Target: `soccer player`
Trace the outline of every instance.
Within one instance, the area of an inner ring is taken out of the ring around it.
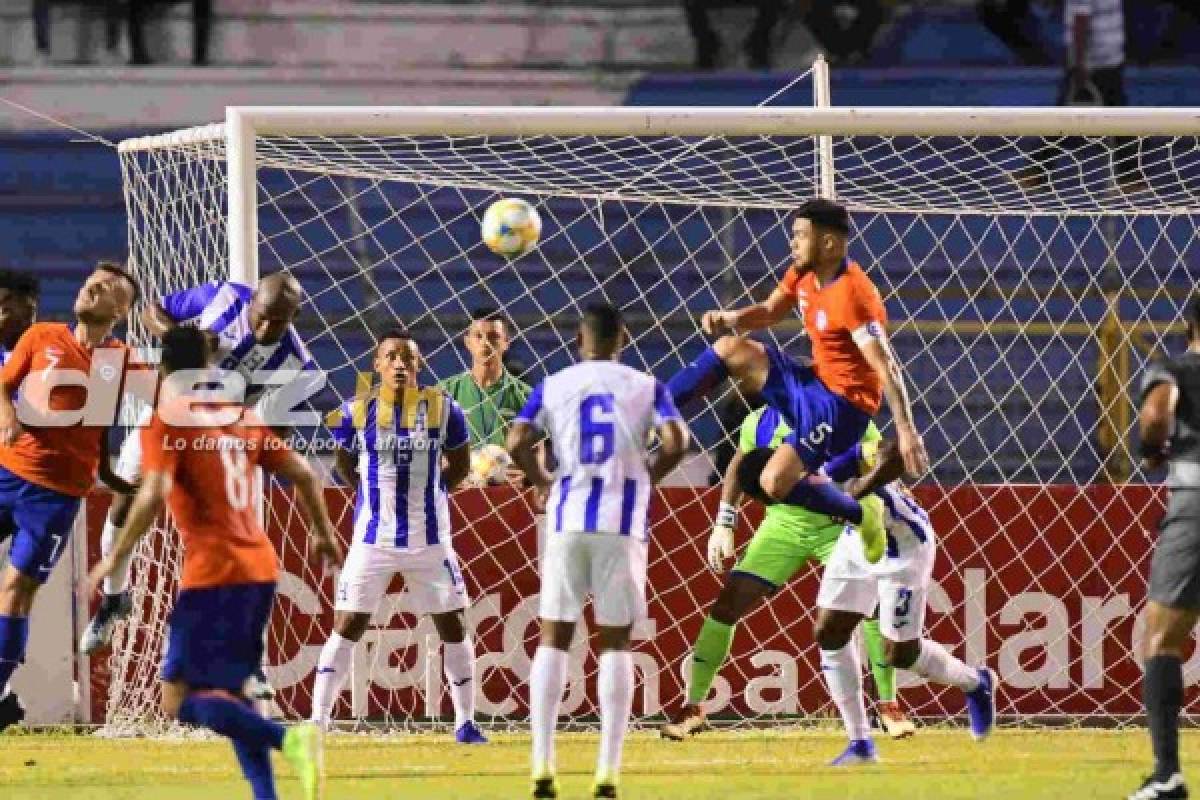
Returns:
[[[767,505],[765,515],[741,558],[729,574],[698,635],[693,648],[689,686],[685,704],[660,730],[662,737],[679,741],[706,728],[705,714],[701,704],[729,654],[737,622],[794,577],[807,564],[815,561],[826,566],[845,526],[827,516],[785,504]],[[707,543],[708,563],[715,573],[724,572],[726,560],[734,555],[734,531],[742,494],[738,474],[746,454],[756,449],[778,447],[792,431],[776,410],[764,406],[746,416],[740,428],[739,447],[726,469],[716,523]],[[894,739],[914,735],[916,729],[896,701],[894,669],[885,662],[885,650],[878,619],[867,619],[862,626],[879,701],[878,709],[881,725]],[[873,424],[869,426],[861,445],[870,457],[878,448],[881,436]]]
[[[162,711],[184,723],[204,727],[231,739],[242,770],[256,798],[276,798],[269,751],[279,749],[298,772],[306,799],[316,799],[321,776],[321,744],[318,726],[307,723],[287,728],[254,712],[242,688],[261,663],[265,634],[279,578],[278,556],[258,521],[252,498],[256,465],[291,482],[310,521],[312,552],[334,566],[342,559],[324,501],[322,484],[310,467],[252,413],[237,406],[205,404],[203,395],[190,392],[194,379],[202,378],[210,361],[208,340],[201,330],[180,327],[164,334],[160,371],[184,380],[168,380],[150,424],[140,431],[143,459],[141,484],[114,547],[92,571],[88,584],[94,592],[108,574],[131,557],[136,542],[148,531],[167,503],[184,545],[180,590],[169,619],[168,642],[161,673]]]
[[[194,326],[216,337],[216,367],[241,374],[246,386],[246,403],[259,405],[259,415],[275,426],[269,387],[300,377],[311,380],[317,373],[316,365],[292,324],[299,310],[303,295],[299,282],[287,273],[278,272],[265,276],[255,289],[233,282],[215,282],[169,294],[143,312],[141,321],[151,335],[160,337],[179,325]],[[109,644],[116,622],[129,615],[133,605],[129,592],[130,564],[120,562],[106,580],[100,606],[81,637],[80,650],[89,654]],[[117,459],[116,473],[129,482],[136,482],[141,468],[140,438],[135,430],[126,437]],[[130,497],[116,497],[112,503],[102,531],[101,552],[106,556],[129,508]],[[269,699],[274,694],[262,673],[256,676],[252,694],[259,699]],[[148,423],[153,409],[145,408],[136,425],[140,431]],[[272,384],[255,381],[255,371],[272,373]]]
[[[60,413],[83,409],[89,398],[89,387],[74,384],[60,385],[56,371],[72,370],[90,376],[93,358],[107,350],[116,350],[121,369],[97,369],[91,384],[98,392],[119,390],[126,354],[124,345],[110,335],[115,326],[126,317],[138,294],[138,287],[126,270],[115,264],[101,262],[83,283],[74,305],[76,324],[35,323],[21,337],[0,374],[0,524],[14,529],[8,563],[0,580],[0,730],[23,719],[24,713],[16,694],[6,689],[10,677],[24,658],[29,630],[29,617],[35,596],[65,550],[82,497],[91,490],[98,476],[115,491],[128,492],[133,488],[112,474],[107,457],[107,426],[86,425],[82,421],[64,427],[47,418],[45,425],[22,424],[12,399],[20,388],[22,413]]]
[[[728,375],[745,395],[760,396],[781,414],[794,431],[775,452],[760,477],[769,498],[848,520],[859,527],[869,560],[881,559],[886,544],[881,518],[830,482],[817,479],[816,471],[829,457],[846,451],[858,442],[885,395],[892,414],[905,471],[914,478],[928,469],[928,458],[912,418],[901,369],[890,348],[885,331],[886,313],[880,295],[862,268],[846,256],[850,217],[844,207],[826,199],[813,199],[800,207],[792,227],[793,264],[766,302],[733,311],[708,311],[702,317],[702,329],[719,340],[670,380],[669,387],[680,408],[709,389]],[[799,305],[806,332],[812,342],[813,366],[802,366],[776,347],[734,334],[771,327]]]
[[[972,736],[985,739],[994,725],[996,676],[988,667],[969,667],[936,642],[923,636],[926,603],[936,552],[936,536],[926,513],[898,480],[874,489],[882,472],[900,473],[899,462],[893,470],[883,457],[858,484],[883,501],[887,534],[887,555],[878,563],[868,562],[860,538],[850,535],[839,536],[823,573],[817,599],[818,611],[815,633],[821,656],[821,669],[850,738],[847,749],[831,763],[836,767],[875,762],[877,758],[863,699],[861,666],[857,649],[852,642],[853,630],[878,609],[880,628],[884,638],[884,659],[889,666],[910,671],[930,682],[957,687],[964,692]],[[859,470],[858,451],[851,451],[826,465],[832,480],[852,480]]]
[[[438,387],[420,387],[418,378],[422,363],[418,345],[408,332],[396,329],[380,336],[373,365],[381,384],[375,397],[354,397],[331,415],[328,426],[339,448],[335,452],[336,469],[346,482],[356,487],[353,543],[337,585],[334,629],[318,660],[313,697],[312,721],[327,728],[334,703],[348,675],[354,646],[359,641],[395,573],[402,575],[416,614],[430,614],[443,644],[443,665],[455,712],[455,739],[462,744],[482,744],[488,741],[474,722],[474,647],[463,616],[469,600],[451,540],[448,494],[466,477],[471,462],[464,411]]]
[[[530,670],[533,797],[557,798],[553,738],[559,707],[566,683],[567,652],[584,603],[591,594],[598,634],[598,691],[601,721],[601,739],[593,797],[616,798],[622,746],[630,718],[634,688],[633,662],[629,647],[633,624],[646,616],[647,512],[652,490],[682,459],[689,435],[665,387],[649,376],[617,362],[628,337],[619,312],[610,305],[592,305],[585,310],[578,334],[580,362],[547,378],[537,387],[510,429],[507,447],[537,493],[548,494],[546,544],[541,556],[540,641]],[[552,475],[545,470],[535,445],[543,435],[549,438],[558,465]],[[652,458],[647,451],[648,435],[656,431],[660,446]]]
[[[0,270],[0,367],[7,363],[21,336],[36,320],[40,288],[38,278],[31,273],[8,270]]]
[[[470,369],[443,381],[440,385],[463,410],[467,419],[471,448],[476,449],[488,444],[504,445],[508,424],[524,406],[531,394],[531,387],[510,373],[504,366],[503,357],[510,345],[509,323],[504,315],[493,307],[480,307],[471,312],[472,321],[464,337],[464,343],[471,357]]]
[[[1167,465],[1168,505],[1160,523],[1150,567],[1146,623],[1140,649],[1144,660],[1143,695],[1155,761],[1154,771],[1146,778],[1140,789],[1129,795],[1130,800],[1153,800],[1189,797],[1180,766],[1178,720],[1184,697],[1182,662],[1200,614],[1200,295],[1188,308],[1186,353],[1151,366],[1143,379],[1139,417],[1140,444],[1144,470]]]

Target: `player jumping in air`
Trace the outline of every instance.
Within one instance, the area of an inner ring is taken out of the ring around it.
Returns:
[[[410,333],[396,329],[380,337],[373,363],[381,384],[375,396],[354,398],[330,415],[329,428],[338,445],[335,455],[337,472],[356,489],[354,540],[337,584],[334,629],[318,660],[313,698],[312,721],[328,727],[332,709],[349,673],[354,646],[360,639],[395,574],[402,574],[415,613],[430,615],[442,641],[444,670],[455,710],[455,740],[465,744],[487,743],[474,721],[474,648],[463,617],[469,599],[453,547],[448,495],[466,476],[470,466],[469,438],[463,410],[439,387],[419,387],[420,350]]]
[[[114,327],[126,317],[139,292],[132,278],[118,264],[100,263],[83,284],[75,301],[76,324],[35,323],[22,335],[0,374],[0,528],[13,529],[8,563],[0,577],[0,730],[23,719],[24,713],[16,694],[7,689],[8,681],[24,657],[29,633],[29,617],[36,593],[45,582],[67,546],[81,498],[92,489],[98,475],[114,491],[131,492],[133,488],[112,474],[107,457],[107,426],[84,425],[82,418],[68,425],[60,417],[78,409],[80,416],[87,402],[102,402],[107,393],[115,406],[125,364],[125,346],[110,335]],[[87,388],[70,379],[60,386],[61,370],[91,375],[94,358],[103,358]],[[13,403],[19,388],[24,426]],[[36,425],[29,414],[40,418]]]
[[[1192,302],[1187,320],[1188,351],[1177,357],[1151,366],[1143,379],[1139,424],[1143,469],[1167,466],[1168,503],[1150,565],[1146,625],[1140,646],[1144,662],[1143,695],[1155,761],[1154,770],[1128,800],[1158,800],[1188,797],[1179,757],[1179,713],[1185,701],[1183,664],[1200,614],[1200,295]]]
[[[629,647],[633,624],[646,616],[647,512],[653,487],[679,463],[687,446],[688,433],[665,387],[649,376],[617,362],[628,336],[618,311],[608,304],[587,307],[578,334],[580,362],[547,378],[537,387],[510,429],[507,447],[537,492],[548,493],[546,543],[541,557],[540,642],[532,663],[529,688],[532,729],[533,798],[557,798],[553,739],[559,707],[566,686],[568,650],[585,601],[591,594],[598,633],[598,694],[601,723],[601,740],[593,792],[595,798],[616,798],[622,747],[631,714],[634,685],[633,662]],[[553,475],[547,473],[537,453],[537,441],[546,435],[558,462]],[[654,457],[647,454],[647,436],[656,430],[660,445]]]
[[[863,504],[815,473],[823,462],[857,444],[885,395],[893,416],[900,453],[907,473],[914,478],[929,467],[924,445],[914,425],[902,373],[886,339],[886,312],[878,292],[862,268],[846,256],[850,217],[844,207],[826,199],[813,199],[800,207],[791,230],[793,264],[766,302],[733,311],[707,311],[702,318],[704,333],[722,337],[668,383],[677,404],[681,407],[729,376],[744,395],[755,395],[780,412],[793,431],[762,470],[761,485],[770,499],[845,519],[859,527],[869,560],[878,561],[884,553],[885,537],[879,505],[872,502]],[[805,330],[812,343],[813,368],[802,366],[773,345],[764,344],[736,334],[771,327],[798,306],[802,313]]]
[[[730,651],[736,624],[762,601],[791,580],[804,566],[815,561],[825,566],[843,534],[844,524],[822,514],[783,504],[771,504],[742,557],[731,570],[698,635],[693,648],[689,686],[685,705],[659,730],[664,738],[680,740],[707,727],[702,703]],[[777,411],[767,406],[748,414],[742,425],[738,450],[726,469],[717,520],[708,542],[708,563],[715,572],[724,572],[726,560],[734,556],[734,530],[743,493],[737,476],[746,454],[760,448],[776,448],[792,432]],[[862,628],[879,702],[878,711],[881,724],[891,737],[900,738],[912,735],[916,729],[896,701],[894,669],[885,661],[885,645],[878,620],[866,619]],[[877,450],[881,436],[872,423],[861,444],[869,457]]]
[[[238,406],[206,404],[188,389],[210,361],[207,337],[200,329],[178,328],[164,334],[161,367],[164,378],[179,372],[179,386],[168,380],[149,426],[140,430],[143,458],[141,483],[124,525],[108,555],[90,572],[89,585],[94,592],[105,578],[130,558],[136,542],[146,533],[167,503],[185,547],[179,593],[169,619],[168,641],[161,674],[163,712],[180,722],[205,727],[230,739],[255,798],[276,798],[269,751],[279,749],[297,771],[307,800],[317,798],[321,776],[321,735],[317,726],[307,723],[287,728],[256,713],[242,692],[245,683],[261,664],[264,633],[269,620],[279,576],[278,556],[258,521],[252,500],[256,465],[291,482],[310,522],[312,551],[328,564],[337,565],[342,557],[324,501],[322,484],[308,465],[253,414]]]
[[[259,405],[259,415],[275,426],[276,422],[269,406],[270,388],[302,375],[315,376],[317,367],[292,324],[302,301],[302,288],[295,278],[285,273],[274,273],[263,278],[255,289],[232,282],[213,282],[169,294],[143,312],[142,322],[151,335],[159,337],[180,324],[212,333],[217,342],[216,367],[238,373],[245,382],[245,403]],[[100,606],[81,637],[80,649],[89,654],[110,643],[115,623],[128,615],[132,608],[129,590],[130,564],[120,562],[106,581]],[[127,481],[136,482],[141,468],[140,438],[136,433],[148,423],[153,409],[147,407],[122,445],[115,472]],[[109,553],[116,530],[123,524],[131,498],[117,497],[111,506],[102,532],[101,555]],[[267,700],[273,693],[260,670],[252,680],[251,695]],[[255,372],[273,375],[269,384],[256,379]]]

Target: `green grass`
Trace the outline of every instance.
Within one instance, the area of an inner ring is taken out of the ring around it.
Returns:
[[[826,732],[779,732],[707,733],[682,744],[666,742],[649,733],[636,733],[627,744],[622,796],[636,800],[744,800],[797,797],[1007,800],[1125,797],[1146,771],[1149,755],[1145,731],[1060,731],[1001,732],[979,745],[961,731],[926,729],[907,742],[878,741],[883,764],[844,772],[824,766],[845,743],[840,735]],[[108,740],[86,735],[24,733],[0,735],[0,796],[8,800],[82,800],[86,799],[187,800],[249,797],[230,748],[221,741]],[[327,753],[329,798],[417,798],[421,800],[509,800],[526,796],[529,741],[524,735],[495,735],[490,746],[464,748],[432,735],[391,737],[342,735],[331,737]],[[596,745],[594,734],[565,734],[558,737],[562,798],[587,797]],[[282,763],[276,762],[281,798],[299,798],[298,786]],[[1185,764],[1200,758],[1200,733],[1185,733],[1182,747]]]

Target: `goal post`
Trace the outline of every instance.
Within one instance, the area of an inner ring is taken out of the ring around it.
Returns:
[[[787,265],[790,212],[808,196],[837,196],[853,213],[851,252],[880,286],[934,467],[915,488],[939,531],[941,546],[928,623],[935,636],[972,662],[986,661],[1002,675],[1001,719],[1127,723],[1139,713],[1137,641],[1148,551],[1163,498],[1137,467],[1130,443],[1137,380],[1147,360],[1181,347],[1184,309],[1200,275],[1200,109],[842,108],[829,106],[827,73],[815,69],[814,108],[229,108],[224,123],[121,142],[119,149],[129,217],[131,265],[149,298],[209,279],[255,283],[260,274],[289,269],[306,289],[300,331],[332,383],[325,404],[350,397],[382,325],[402,319],[417,331],[431,381],[467,368],[461,337],[473,307],[498,305],[515,323],[513,354],[533,383],[570,362],[577,312],[593,299],[615,302],[629,319],[633,340],[624,360],[665,380],[704,347],[700,311],[765,298]],[[689,647],[721,583],[703,563],[716,500],[707,459],[734,443],[746,400],[723,387],[687,415],[703,451],[692,474],[662,491],[651,513],[650,619],[635,630],[638,689],[635,715],[654,719],[682,698]],[[478,704],[484,722],[522,724],[535,631],[537,538],[534,519],[519,491],[499,486],[464,490],[454,495],[455,542],[474,601],[467,615],[478,650]],[[741,724],[819,718],[829,711],[810,638],[817,573],[807,569],[740,625],[734,651],[708,702],[714,717]],[[403,728],[444,721],[448,710],[431,623],[412,616],[397,584],[356,652],[353,677],[334,713],[340,719]],[[308,714],[314,662],[332,621],[330,581],[304,564],[304,525],[288,493],[275,487],[264,498],[269,532],[280,551],[284,575],[268,648],[268,670],[288,716]],[[180,552],[167,531],[145,542],[135,572],[139,624],[118,631],[106,721],[116,730],[148,730],[155,724],[153,670]],[[478,222],[490,201],[518,195],[536,204],[546,224],[538,248],[515,262],[502,262],[479,243]],[[564,713],[579,722],[595,717],[595,661],[577,639]],[[953,718],[962,708],[954,692],[902,683],[902,702],[920,717]],[[799,356],[807,351],[798,318],[766,334]],[[335,521],[348,535],[352,510],[345,490],[330,489]],[[1141,185],[1122,185],[1121,143],[1129,140]],[[737,533],[743,547],[757,512],[747,511]]]

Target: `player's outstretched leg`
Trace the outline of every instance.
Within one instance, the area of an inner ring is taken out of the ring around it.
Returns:
[[[715,678],[729,655],[737,622],[777,588],[756,574],[741,570],[754,568],[754,541],[763,541],[757,533],[742,561],[731,572],[704,622],[693,646],[690,677],[686,701],[660,730],[661,737],[679,742],[708,728],[702,705]]]
[[[554,746],[554,737],[559,709],[567,678],[567,653],[574,630],[574,623],[543,619],[541,623],[541,640],[532,661],[529,687],[532,748],[531,769],[533,798],[558,798]]]
[[[449,686],[455,714],[455,740],[462,744],[486,744],[488,740],[474,720],[475,700],[474,665],[475,660],[473,640],[466,629],[462,610],[433,614],[432,618],[443,643],[443,663],[445,677]]]
[[[769,376],[770,362],[764,345],[753,340],[732,336],[723,336],[677,373],[668,381],[667,386],[677,407],[681,410],[695,399],[702,397],[728,377],[734,381],[743,393],[759,395]],[[790,414],[790,409],[779,409]]]
[[[831,766],[852,766],[874,763],[878,760],[864,701],[861,664],[857,650],[851,642],[853,631],[863,619],[863,615],[848,611],[838,611],[821,608],[817,622],[816,637],[820,652],[821,668],[831,697],[843,721],[849,740],[846,749],[831,762]]]
[[[979,741],[991,733],[995,720],[995,690],[998,682],[993,671],[988,667],[972,668],[956,657],[940,644],[930,639],[924,638],[905,642],[886,641],[890,663],[899,668],[910,671],[933,683],[957,687],[965,693],[967,709],[972,736]]]

